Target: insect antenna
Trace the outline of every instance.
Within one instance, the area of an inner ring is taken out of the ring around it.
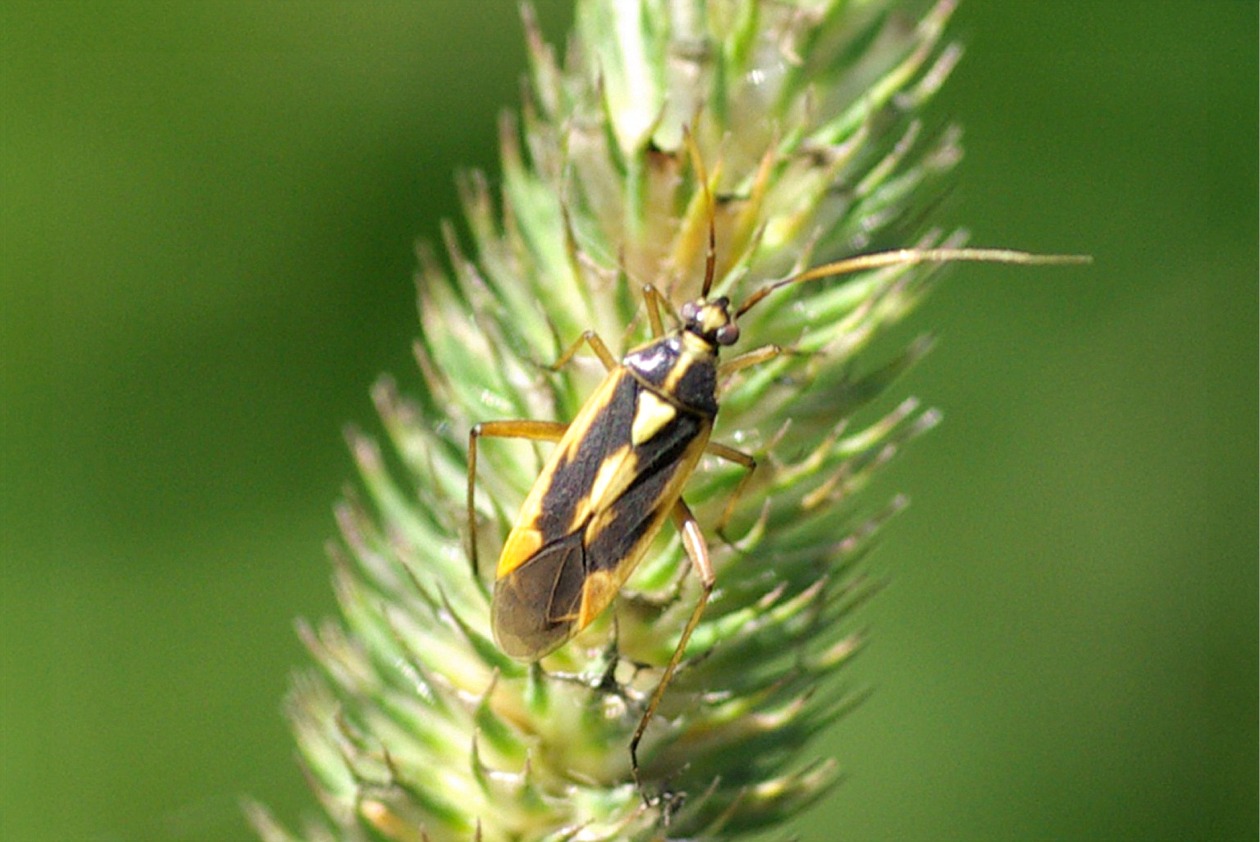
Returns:
[[[714,280],[716,263],[715,202],[709,188],[708,175],[697,145],[690,129],[684,126],[683,130],[684,140],[705,200],[708,220],[708,239],[705,260],[705,269],[700,298],[707,298]]]
[[[750,295],[736,310],[737,319],[774,291],[794,284],[896,265],[914,265],[924,263],[977,262],[1029,265],[1083,264],[1093,262],[1090,255],[1045,255],[1006,249],[978,248],[928,248],[924,249],[901,249],[870,253],[843,259],[811,268],[763,286]]]

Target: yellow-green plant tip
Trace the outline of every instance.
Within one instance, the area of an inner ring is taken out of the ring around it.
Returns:
[[[651,283],[669,299],[665,316],[700,293],[711,224],[717,243],[713,292],[746,303],[755,289],[808,267],[879,249],[960,247],[964,237],[925,224],[960,150],[956,130],[931,131],[921,113],[961,54],[940,40],[953,4],[880,0],[577,0],[575,32],[563,51],[547,45],[527,7],[528,87],[521,110],[500,122],[498,175],[467,174],[459,182],[465,225],[443,225],[440,245],[418,249],[416,376],[379,381],[372,392],[386,438],[346,431],[361,483],[336,510],[343,541],[332,555],[340,621],[299,629],[317,668],[294,679],[287,712],[324,819],[294,834],[257,804],[246,811],[264,840],[583,840],[733,839],[785,826],[839,780],[834,760],[816,757],[815,736],[865,696],[836,682],[864,640],[852,615],[881,585],[860,568],[885,522],[905,504],[862,499],[874,474],[938,418],[913,399],[889,397],[889,388],[929,347],[926,338],[882,359],[866,359],[868,347],[932,288],[939,265],[898,265],[791,285],[741,314],[741,351],[773,342],[784,354],[726,377],[713,439],[754,455],[759,466],[728,514],[727,504],[745,470],[703,457],[684,495],[705,530],[717,587],[639,749],[642,789],[633,782],[629,741],[700,593],[676,534],[667,527],[609,612],[536,664],[518,663],[495,644],[489,613],[496,554],[551,445],[481,439],[472,536],[465,507],[470,427],[503,418],[569,422],[607,372],[583,353],[557,371],[550,367],[585,330],[595,330],[618,356],[652,335],[641,289]],[[480,581],[469,568],[471,540],[480,546]]]

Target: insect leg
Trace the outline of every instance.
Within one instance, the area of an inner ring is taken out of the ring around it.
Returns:
[[[630,743],[633,776],[641,794],[643,790],[639,774],[637,748],[665,692],[682,657],[689,639],[699,622],[714,586],[715,576],[706,544],[698,523],[686,503],[680,497],[671,513],[681,535],[684,548],[701,582],[701,594],[675,649],[636,729]]]
[[[572,359],[584,343],[588,345],[608,371],[612,371],[619,365],[619,361],[609,350],[607,346],[594,330],[587,330],[560,355],[555,363],[548,367],[552,371],[558,371]]]
[[[720,364],[718,368],[719,379],[748,367],[760,364],[790,352],[778,345],[770,344],[740,354]]]
[[[727,543],[731,543],[725,534],[725,529],[737,503],[754,474],[757,464],[756,458],[751,455],[722,444],[711,441],[706,448],[706,452],[739,465],[746,469],[745,473],[740,479],[736,487],[731,493],[715,528],[715,532]]]
[[[477,460],[477,444],[480,437],[514,438],[541,441],[559,441],[569,425],[558,422],[521,420],[482,422],[472,427],[469,436],[468,460],[467,505],[468,531],[470,547],[469,556],[474,577],[478,576],[478,555],[476,537],[476,521],[474,501]]]

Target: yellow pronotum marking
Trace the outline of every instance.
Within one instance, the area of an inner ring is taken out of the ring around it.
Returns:
[[[677,413],[674,407],[652,392],[645,389],[640,393],[633,420],[631,432],[631,442],[637,446],[650,440],[663,428],[675,419]]]
[[[671,394],[677,389],[678,385],[694,365],[706,363],[712,365],[714,361],[714,355],[711,348],[702,340],[689,332],[685,332],[682,337],[682,353],[676,365],[670,370],[662,387],[667,394]]]

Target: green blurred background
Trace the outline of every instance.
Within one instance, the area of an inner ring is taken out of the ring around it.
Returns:
[[[305,663],[291,620],[333,610],[323,543],[335,531],[329,508],[353,471],[340,436],[344,422],[375,426],[367,388],[382,371],[413,387],[412,243],[457,213],[453,170],[493,167],[496,111],[516,104],[524,60],[516,3],[404,2],[4,2],[0,19],[0,840],[221,840],[249,838],[236,801],[251,794],[291,820],[311,807],[279,706],[292,668]],[[828,739],[850,779],[798,826],[806,839],[1255,839],[1257,828],[1257,4],[1246,0],[1011,2],[968,0],[952,30],[970,49],[933,113],[965,124],[968,155],[943,222],[969,225],[977,243],[1094,254],[1090,270],[959,269],[902,332],[934,331],[938,348],[900,387],[945,410],[946,423],[897,462],[874,495],[905,489],[915,500],[871,562],[892,584],[863,614],[874,640],[851,675],[876,693]],[[567,3],[540,3],[550,40],[565,32]]]

